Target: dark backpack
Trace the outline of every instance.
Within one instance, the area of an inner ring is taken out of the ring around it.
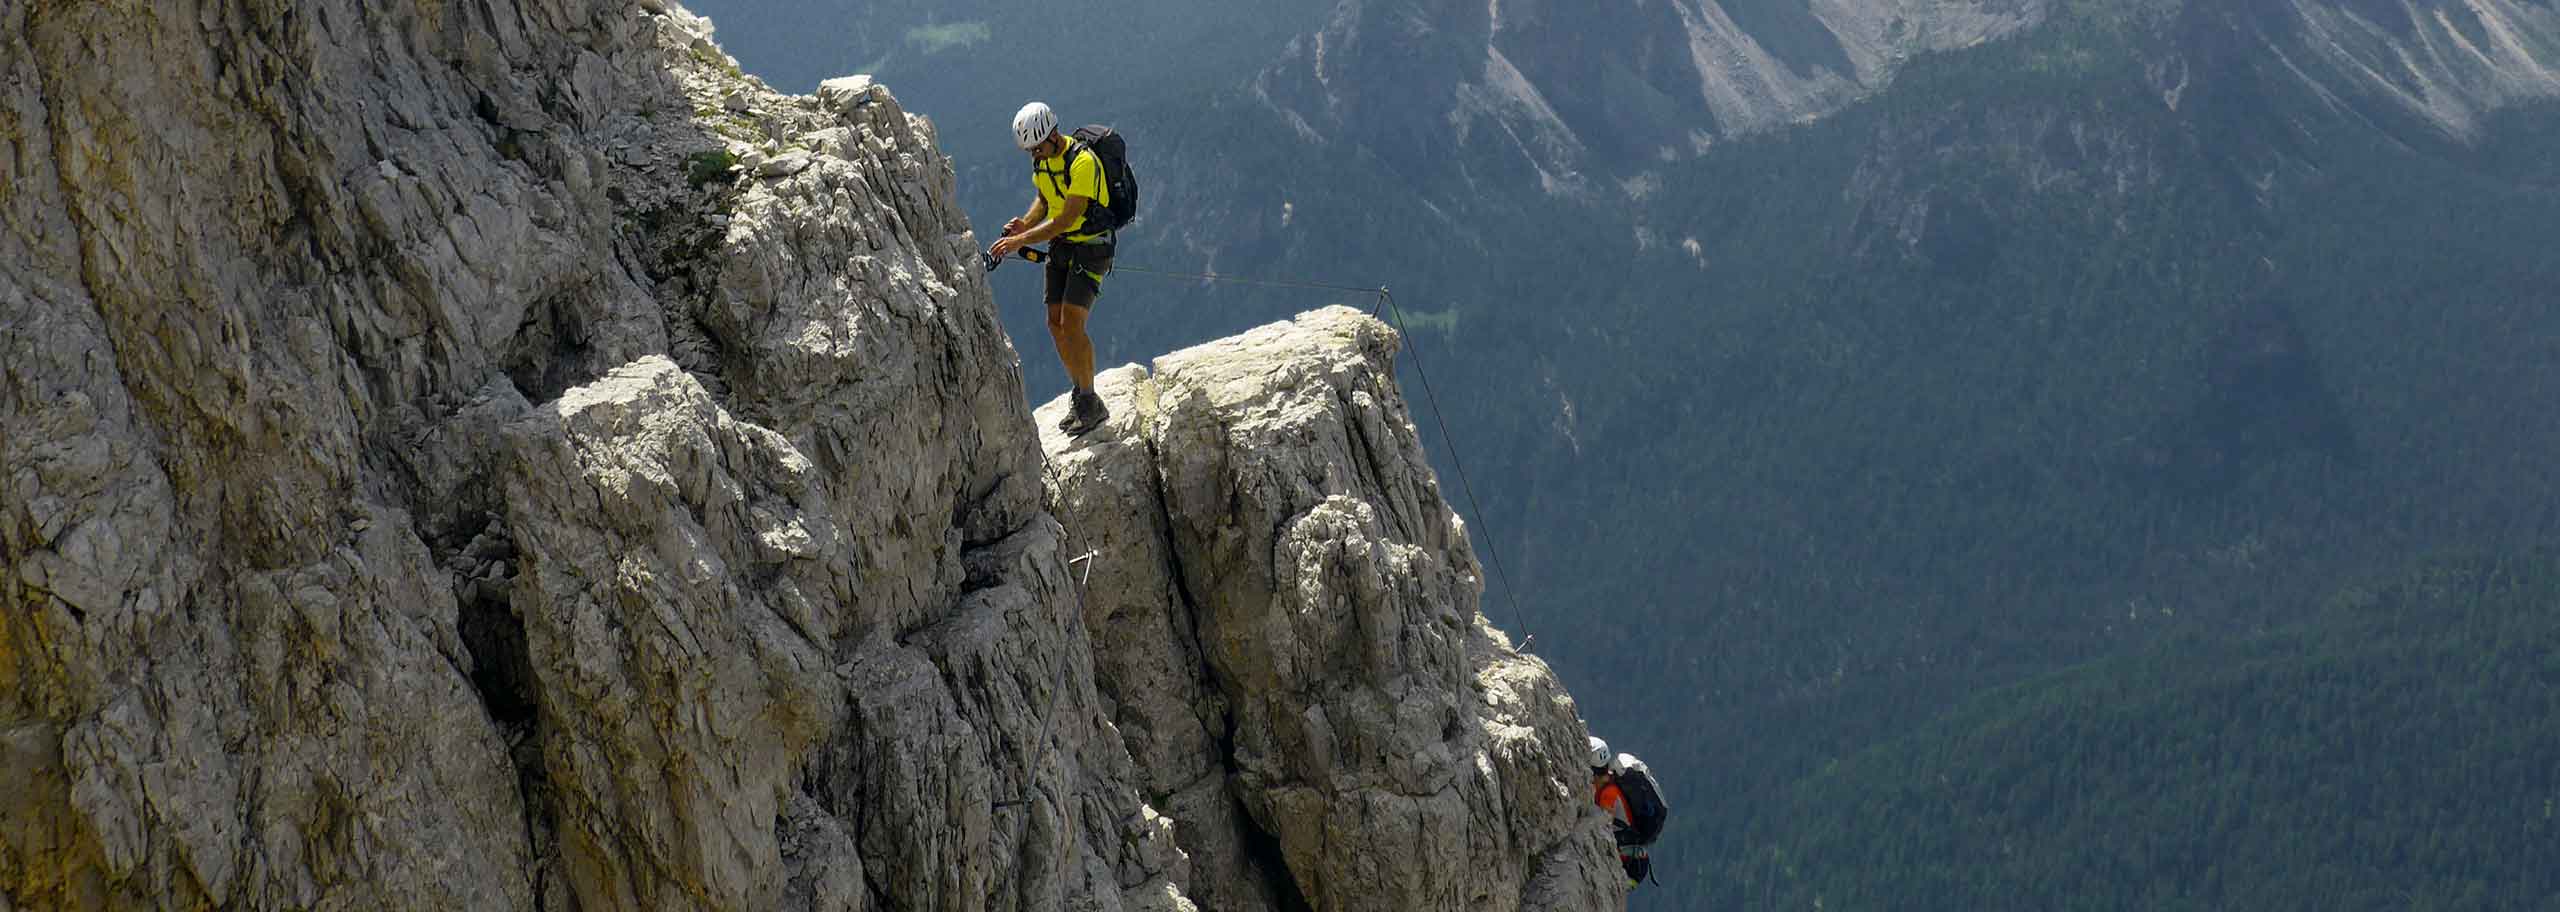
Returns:
[[[1137,179],[1128,163],[1125,140],[1111,127],[1097,124],[1077,128],[1069,137],[1074,141],[1066,158],[1071,167],[1077,150],[1091,149],[1099,161],[1111,204],[1099,211],[1088,211],[1079,233],[1097,233],[1116,230],[1129,224],[1136,217],[1139,198]]]
[[[1657,782],[1643,762],[1631,755],[1621,755],[1622,770],[1617,774],[1616,780],[1630,816],[1629,825],[1617,832],[1619,845],[1648,846],[1658,838],[1667,820],[1668,807]]]

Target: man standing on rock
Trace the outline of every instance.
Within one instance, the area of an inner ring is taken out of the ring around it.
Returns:
[[[988,252],[998,262],[1018,251],[1043,242],[1050,242],[1044,294],[1048,326],[1061,362],[1074,384],[1070,413],[1058,426],[1071,436],[1084,434],[1108,421],[1109,411],[1094,389],[1095,353],[1086,325],[1103,277],[1110,271],[1117,235],[1111,230],[1089,231],[1088,212],[1107,211],[1112,199],[1099,153],[1058,133],[1055,113],[1044,103],[1031,102],[1019,111],[1012,122],[1015,141],[1033,158],[1033,182],[1037,194],[1024,216],[1006,222],[1003,235]]]

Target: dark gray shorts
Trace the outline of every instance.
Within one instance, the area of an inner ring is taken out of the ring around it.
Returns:
[[[1063,243],[1052,243],[1051,258],[1046,262],[1044,304],[1064,303],[1081,308],[1091,309],[1100,292],[1100,278],[1111,270],[1113,247],[1080,247]]]

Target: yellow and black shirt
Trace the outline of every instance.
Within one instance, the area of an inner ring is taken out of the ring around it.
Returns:
[[[1059,156],[1040,159],[1035,162],[1033,181],[1051,218],[1065,211],[1065,198],[1070,195],[1088,199],[1086,213],[1070,224],[1060,238],[1069,243],[1090,243],[1107,236],[1108,232],[1089,234],[1078,233],[1095,207],[1107,207],[1110,203],[1108,186],[1103,179],[1100,157],[1089,149],[1080,149],[1070,143],[1067,151]]]

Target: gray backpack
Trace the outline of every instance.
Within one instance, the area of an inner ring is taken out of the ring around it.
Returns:
[[[1617,758],[1622,768],[1617,774],[1617,782],[1626,803],[1630,818],[1629,826],[1618,832],[1618,843],[1623,846],[1647,846],[1658,838],[1667,820],[1669,811],[1658,782],[1651,774],[1645,763],[1631,754],[1620,754]]]

